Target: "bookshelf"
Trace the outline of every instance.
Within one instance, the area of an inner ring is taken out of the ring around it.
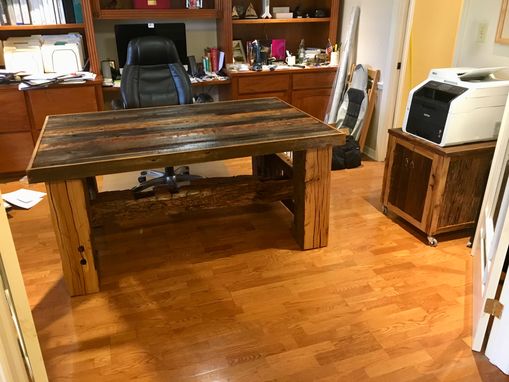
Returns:
[[[40,31],[40,32],[57,30],[61,33],[65,33],[68,31],[81,31],[85,29],[85,25],[82,23],[76,23],[72,24],[56,24],[34,25],[4,25],[0,26],[0,32],[25,31],[29,31],[31,32],[36,31]]]
[[[99,76],[97,80],[75,85],[56,85],[46,88],[20,91],[16,84],[0,85],[0,178],[23,175],[30,159],[35,144],[47,115],[103,110],[102,80]],[[97,53],[90,0],[82,0],[82,7],[83,23],[31,25],[0,25],[0,39],[4,40],[9,37],[29,36],[35,34],[62,34],[72,32],[80,33],[83,37],[84,53],[90,64],[89,71],[99,74],[99,61]]]

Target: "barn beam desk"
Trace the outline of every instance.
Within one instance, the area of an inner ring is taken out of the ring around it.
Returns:
[[[303,250],[326,246],[328,235],[331,146],[344,143],[344,136],[336,130],[290,105],[276,98],[211,103],[51,116],[47,119],[27,171],[29,182],[46,182],[53,224],[59,247],[65,282],[71,295],[82,295],[99,291],[99,280],[94,261],[93,228],[120,215],[125,219],[133,217],[136,213],[149,214],[165,211],[186,211],[194,207],[200,209],[225,205],[242,205],[252,202],[272,202],[280,200],[293,209],[294,219],[293,230],[296,240]],[[177,194],[157,190],[146,197],[136,198],[130,190],[101,193],[97,191],[95,176],[115,173],[249,156],[253,157],[253,176],[203,179],[189,189],[181,188]],[[293,163],[289,164],[279,153],[293,152]],[[206,206],[207,197],[213,206]],[[209,197],[213,193],[220,196]]]

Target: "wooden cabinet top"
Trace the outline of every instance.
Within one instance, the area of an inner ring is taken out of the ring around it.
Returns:
[[[452,146],[442,147],[434,143],[405,132],[400,128],[396,129],[390,129],[389,134],[397,138],[402,139],[408,142],[444,156],[450,156],[461,155],[470,152],[475,152],[485,150],[494,150],[496,144],[496,140],[481,142],[466,143],[464,144]]]
[[[292,69],[283,69],[271,71],[250,71],[252,70],[246,71],[229,71],[228,74],[231,77],[254,76],[280,75],[289,74],[319,73],[322,72],[333,72],[337,71],[337,66],[330,67],[326,66],[321,67],[298,68]]]

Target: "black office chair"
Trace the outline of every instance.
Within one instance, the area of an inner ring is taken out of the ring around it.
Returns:
[[[128,109],[193,103],[193,98],[190,79],[180,61],[174,42],[161,36],[147,36],[132,39],[128,45],[126,64],[123,69],[121,81],[121,97],[122,107]],[[178,190],[178,184],[200,177],[190,175],[188,167],[184,166],[176,170],[172,167],[166,167],[164,172],[151,170],[143,171],[138,179],[140,184],[134,187],[133,191],[140,192],[158,185],[168,185],[172,191]],[[147,175],[157,176],[147,181]]]

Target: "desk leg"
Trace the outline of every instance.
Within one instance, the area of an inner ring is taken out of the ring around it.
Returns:
[[[76,180],[47,182],[46,185],[53,225],[60,253],[64,278],[67,288],[72,296],[83,295],[99,291],[98,276],[95,266],[91,238],[91,231],[87,207],[88,197],[85,180],[78,179]]]
[[[294,198],[295,205],[294,216],[294,235],[298,243],[302,249],[313,249],[327,246],[329,225],[330,189],[330,180],[332,147],[329,146],[324,148],[312,149],[305,151],[294,152],[293,160]]]

